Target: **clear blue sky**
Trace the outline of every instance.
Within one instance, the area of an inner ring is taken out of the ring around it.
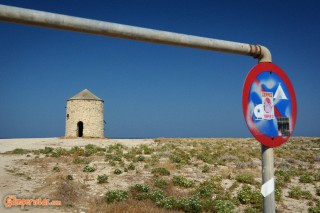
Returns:
[[[242,87],[247,73],[258,62],[250,57],[127,40],[0,22],[0,96],[0,138],[35,137],[55,137],[64,135],[66,100],[82,90],[87,88],[105,101],[106,136],[113,138],[180,137],[252,137],[245,123],[242,111]],[[294,136],[320,136],[320,73],[319,69],[320,31],[320,2],[316,0],[300,1],[235,1],[231,0],[215,1],[143,0],[132,1],[114,0],[110,1],[76,0],[61,1],[43,0],[24,1],[18,0],[1,0],[0,4],[9,5],[136,26],[220,39],[263,45],[272,50],[273,62],[285,70],[295,89],[298,105],[298,116]]]

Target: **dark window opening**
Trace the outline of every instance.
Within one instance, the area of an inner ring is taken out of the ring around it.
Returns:
[[[78,137],[82,137],[83,135],[83,122],[81,121],[80,120],[77,124],[77,135]]]
[[[69,114],[67,114],[67,119],[69,119]]]
[[[284,136],[290,136],[289,118],[287,117],[278,117],[277,119],[278,129],[279,135]]]

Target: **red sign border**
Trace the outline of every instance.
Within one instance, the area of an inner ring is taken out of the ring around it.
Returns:
[[[247,116],[248,109],[248,105],[249,97],[251,86],[256,79],[257,76],[263,72],[269,72],[271,71],[279,76],[284,82],[289,92],[292,109],[292,126],[290,134],[291,135],[295,127],[297,115],[297,104],[294,89],[288,77],[282,69],[276,65],[272,63],[268,62],[262,62],[253,67],[250,71],[247,76],[243,87],[242,98],[242,104],[244,117],[247,125],[250,131],[255,138],[261,143],[266,146],[271,147],[276,147],[281,145],[285,143],[291,136],[284,136],[286,137],[279,136],[273,137],[267,136],[260,132],[258,128],[254,127],[250,127],[247,123],[252,121],[246,119],[252,119],[252,116]]]

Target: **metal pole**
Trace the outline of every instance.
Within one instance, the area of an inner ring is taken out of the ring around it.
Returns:
[[[259,62],[272,62],[270,51],[264,46],[220,40],[183,34],[169,32],[137,27],[83,18],[69,16],[34,10],[20,8],[2,5],[0,3],[0,21],[44,27],[99,35],[127,39],[164,44],[194,48],[215,51],[252,56],[259,59]],[[262,145],[262,184],[264,184],[273,177],[274,170],[273,165],[274,164],[273,149]],[[274,192],[264,198],[264,212],[275,212],[275,207]]]
[[[274,178],[274,155],[273,148],[265,146],[262,143],[261,146],[262,166],[262,186]],[[266,213],[275,213],[275,194],[274,189],[270,194],[265,197],[263,197],[263,212]],[[275,190],[274,182],[272,182],[273,186],[272,186]],[[259,63],[264,62],[264,61],[259,60]],[[270,58],[270,62],[272,62],[271,57]]]
[[[262,185],[273,178],[274,178],[274,159],[273,148],[267,147],[262,144],[261,144],[262,164]],[[275,192],[273,191],[267,196],[263,198],[263,212],[266,213],[274,213],[275,211]]]
[[[242,43],[221,40],[182,34],[137,27],[107,22],[64,15],[46,12],[3,5],[0,4],[0,21],[45,27],[93,34],[142,41],[149,42],[194,48],[215,51],[245,55],[257,58],[262,62],[271,62],[271,54],[267,48],[259,45],[254,45]]]

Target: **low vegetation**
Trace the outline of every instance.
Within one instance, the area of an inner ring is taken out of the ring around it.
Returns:
[[[108,181],[108,176],[105,174],[101,175],[98,175],[97,179],[98,183],[107,183]]]
[[[128,191],[122,190],[111,190],[106,193],[106,202],[110,204],[111,203],[115,202],[124,201],[128,199],[129,195]]]
[[[218,212],[222,213],[237,212],[261,212],[263,207],[263,199],[260,192],[261,182],[261,175],[260,144],[252,139],[173,139],[155,139],[155,143],[150,145],[141,145],[134,147],[127,147],[121,144],[114,144],[100,147],[90,143],[84,147],[75,146],[69,149],[47,147],[37,150],[16,149],[4,154],[31,155],[33,163],[45,174],[50,170],[55,175],[61,175],[59,187],[63,186],[75,190],[75,194],[70,194],[74,199],[68,199],[68,208],[80,210],[77,205],[84,201],[77,198],[81,194],[93,197],[85,212],[121,212],[134,209],[138,212]],[[288,142],[280,147],[274,149],[275,157],[275,195],[277,211],[286,213],[290,200],[305,200],[309,204],[296,211],[311,212],[319,212],[320,186],[320,157],[319,153],[320,139],[309,138],[307,139],[293,138]],[[62,199],[66,192],[59,192],[56,199]],[[15,174],[27,174],[17,170],[11,169],[10,171]],[[23,163],[24,168],[33,165],[27,162]],[[31,174],[29,180],[31,181],[37,176]],[[50,166],[45,167],[44,162]]]
[[[312,194],[308,191],[303,190],[298,186],[294,187],[293,186],[289,192],[289,197],[292,198],[299,200],[300,199],[312,199]]]
[[[186,178],[182,176],[174,176],[172,180],[172,182],[176,185],[187,188],[193,187],[195,185],[194,181]]]
[[[83,168],[83,172],[93,172],[97,169],[91,166],[87,165],[84,167]]]

